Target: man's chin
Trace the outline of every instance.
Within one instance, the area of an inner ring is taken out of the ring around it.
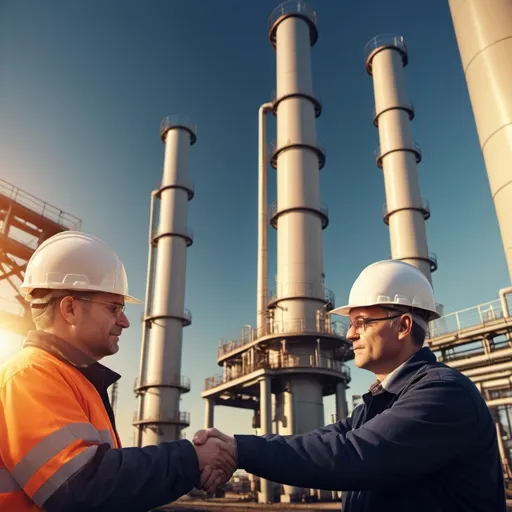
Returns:
[[[361,353],[355,352],[354,361],[354,363],[356,367],[364,369],[366,366],[368,362],[367,358]]]
[[[108,354],[105,355],[112,355],[118,352],[119,350],[119,337],[114,335],[109,336],[108,350]]]

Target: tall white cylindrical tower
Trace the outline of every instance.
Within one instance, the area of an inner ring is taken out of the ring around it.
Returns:
[[[321,114],[321,107],[313,92],[311,65],[311,49],[318,37],[316,13],[303,2],[295,0],[282,3],[271,15],[269,35],[271,43],[276,51],[276,97],[272,109],[277,118],[277,140],[271,153],[271,164],[277,171],[277,200],[271,208],[271,224],[277,231],[277,271],[275,292],[269,306],[273,316],[274,329],[283,332],[318,332],[319,321],[326,306],[326,292],[324,286],[322,230],[328,225],[327,209],[320,203],[319,184],[319,170],[325,165],[325,152],[318,144],[316,132],[316,118]],[[323,395],[321,382],[313,376],[291,375],[274,384],[276,431],[284,435],[304,433],[324,425]],[[314,340],[305,336],[287,344],[283,356],[307,364]],[[297,499],[298,489],[286,486],[283,501]]]
[[[429,204],[421,198],[418,180],[417,164],[421,161],[421,150],[412,138],[409,123],[414,117],[414,109],[408,98],[405,85],[404,68],[408,61],[407,49],[402,36],[382,35],[374,38],[365,46],[366,70],[373,78],[375,102],[374,123],[379,129],[380,144],[376,156],[377,166],[383,169],[386,197],[386,204],[384,208],[384,222],[389,226],[391,253],[391,258],[402,260],[419,268],[431,282],[431,273],[437,269],[437,261],[435,255],[429,254],[426,235],[425,222],[430,216]]]
[[[271,16],[270,39],[276,51],[276,69],[277,81],[276,100],[273,107],[277,120],[277,141],[271,154],[271,165],[277,169],[277,201],[272,207],[271,223],[277,230],[277,278],[274,302],[276,306],[274,320],[280,323],[292,322],[296,319],[303,319],[305,325],[316,327],[317,311],[325,302],[322,241],[322,231],[328,224],[327,208],[321,204],[319,194],[319,170],[325,165],[325,152],[317,143],[315,116],[320,116],[321,106],[313,95],[311,65],[311,47],[317,40],[316,14],[299,0],[283,3]]]
[[[180,438],[181,429],[191,424],[189,414],[179,410],[180,394],[190,390],[190,381],[181,375],[182,333],[183,327],[191,324],[191,313],[184,308],[186,264],[186,250],[192,243],[192,233],[187,227],[187,217],[188,201],[193,198],[194,191],[188,176],[188,161],[189,147],[196,142],[196,128],[189,120],[181,116],[171,115],[161,123],[160,135],[165,145],[164,171],[160,189],[154,192],[153,197],[160,200],[159,223],[158,229],[150,234],[151,243],[148,270],[148,293],[143,332],[141,373],[135,387],[139,400],[139,410],[134,424],[138,430],[135,445],[143,446]],[[156,254],[156,262],[153,269],[153,250]]]
[[[449,5],[475,120],[479,139],[485,163],[500,230],[510,277],[512,281],[512,93],[512,2],[508,0],[449,0]]]

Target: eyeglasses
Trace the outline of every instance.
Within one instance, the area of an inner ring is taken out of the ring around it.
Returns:
[[[357,333],[365,332],[368,325],[375,322],[389,320],[401,317],[404,313],[392,315],[390,316],[377,318],[359,317],[355,318],[354,322],[349,323],[348,330],[354,328]]]
[[[86,298],[82,297],[76,297],[77,300],[87,301],[90,302],[102,304],[108,307],[112,314],[116,316],[117,320],[125,310],[125,304],[111,303],[99,300]]]

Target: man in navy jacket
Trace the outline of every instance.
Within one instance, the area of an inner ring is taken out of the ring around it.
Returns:
[[[197,444],[208,443],[208,437],[220,438],[237,458],[238,467],[267,480],[298,487],[343,491],[343,512],[432,512],[443,511],[506,512],[506,505],[503,475],[494,421],[484,400],[472,382],[458,371],[438,362],[430,349],[423,346],[428,321],[439,317],[430,283],[418,269],[400,261],[386,260],[366,267],[353,285],[348,304],[331,312],[351,317],[347,337],[353,344],[356,366],[373,372],[377,378],[351,417],[307,434],[289,436],[271,435],[262,436],[244,435],[227,436],[214,429],[199,431],[193,440]]]

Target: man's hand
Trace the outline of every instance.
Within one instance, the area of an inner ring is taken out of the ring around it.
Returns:
[[[234,438],[226,435],[213,428],[204,430],[200,430],[193,436],[193,442],[199,461],[199,466],[201,471],[200,488],[208,492],[212,492],[220,485],[226,482],[230,479],[236,468],[237,463],[236,458],[236,443]]]

